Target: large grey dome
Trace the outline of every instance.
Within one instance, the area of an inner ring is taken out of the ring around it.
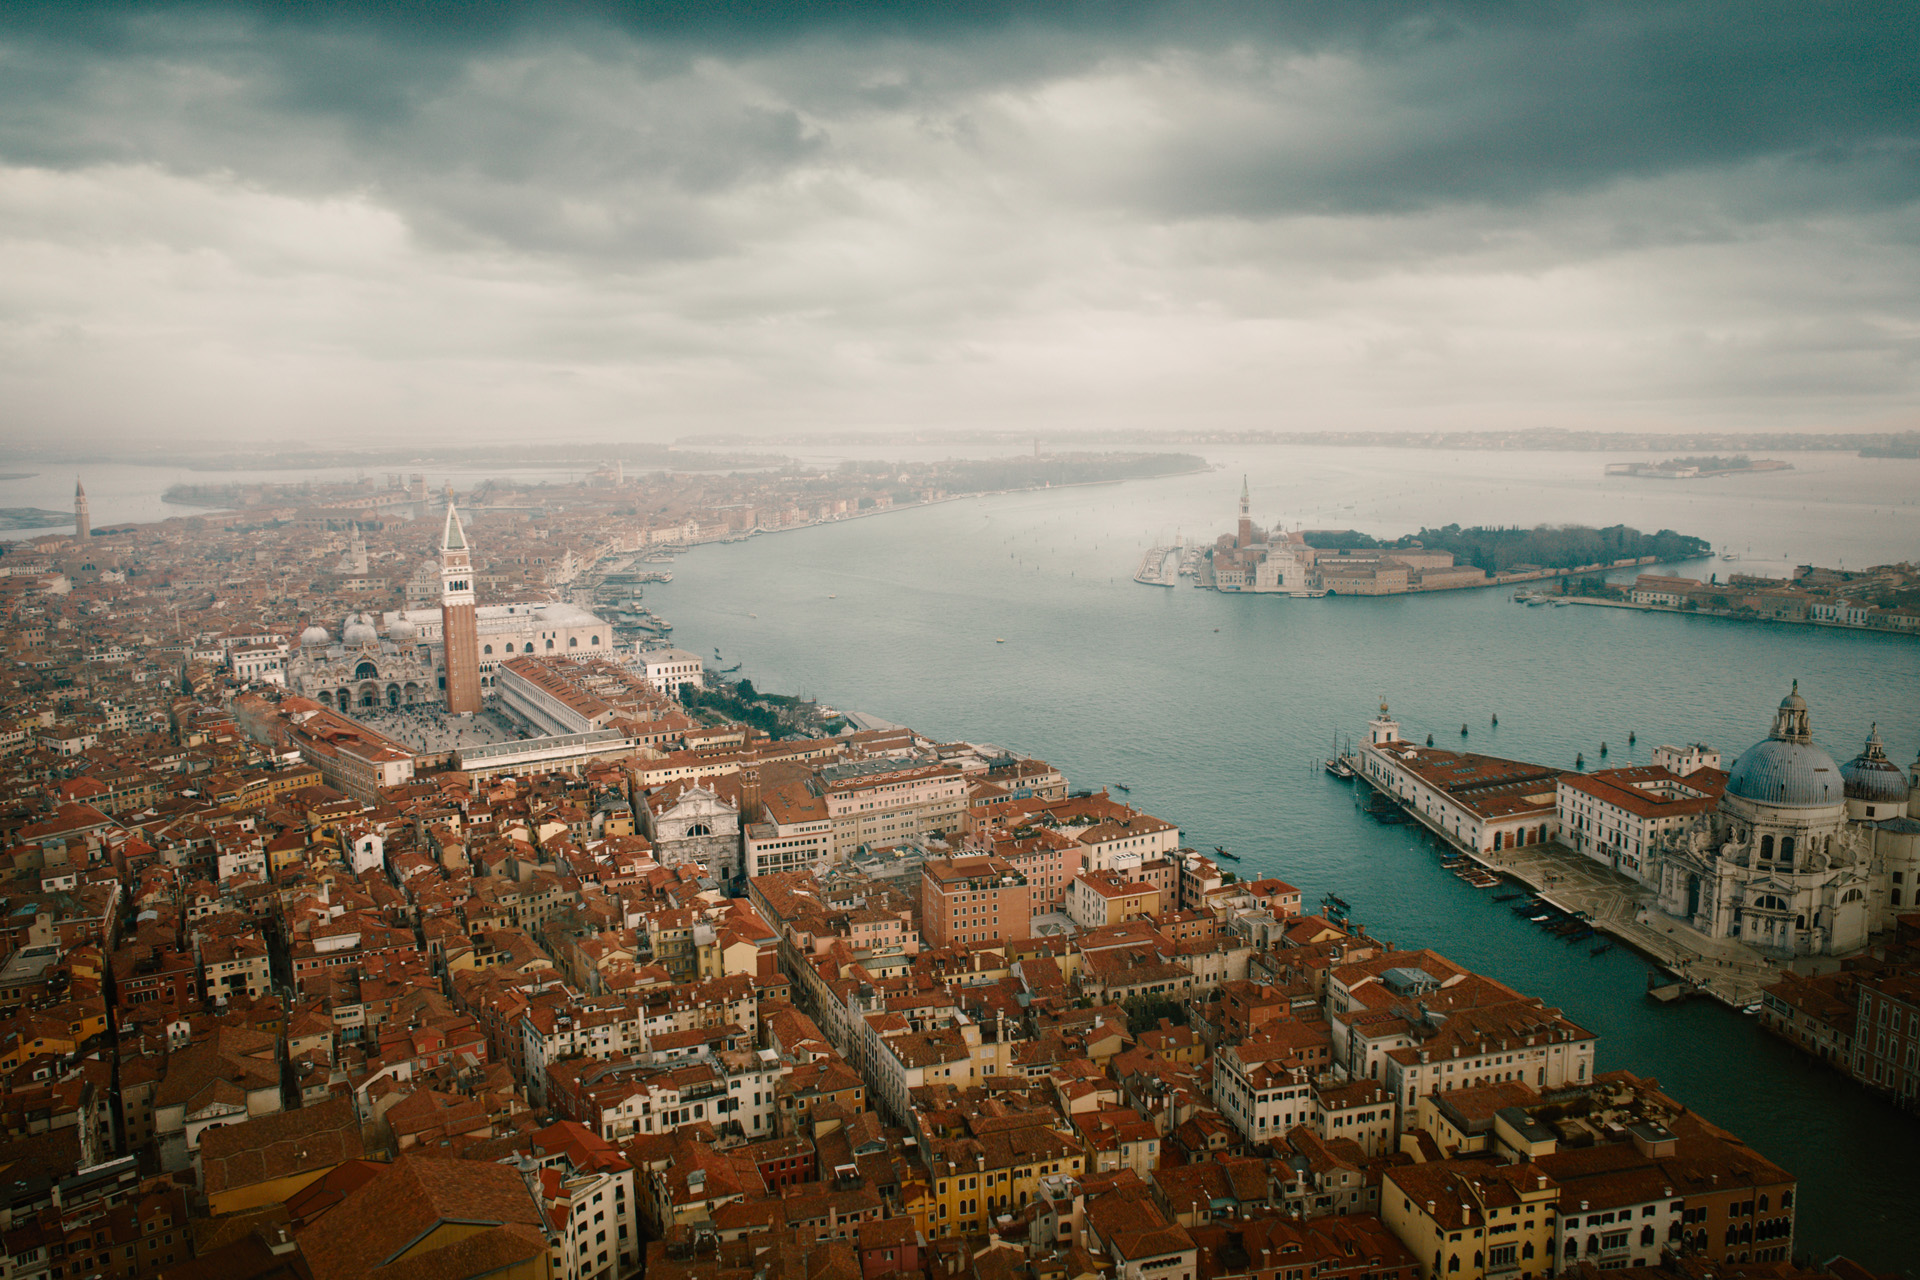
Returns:
[[[1839,767],[1827,753],[1812,742],[1807,704],[1797,691],[1797,680],[1792,693],[1781,702],[1770,737],[1750,748],[1734,762],[1724,794],[1770,805],[1790,807],[1819,807],[1840,805],[1845,797]]]
[[[1906,773],[1888,759],[1875,725],[1861,754],[1845,765],[1841,770],[1845,797],[1873,803],[1903,804],[1908,798],[1909,785]]]
[[[1733,765],[1725,790],[1726,794],[1776,806],[1815,807],[1838,805],[1843,801],[1843,782],[1838,764],[1823,749],[1809,743],[1795,743],[1770,738],[1746,750]]]
[[[364,645],[372,645],[378,643],[378,635],[371,618],[366,613],[348,614],[342,633],[342,641],[349,646]]]
[[[303,631],[300,638],[301,646],[326,646],[330,640],[329,634],[325,628],[316,624],[310,626]]]

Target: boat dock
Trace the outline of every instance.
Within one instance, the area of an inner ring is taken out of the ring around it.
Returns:
[[[1417,811],[1363,782],[1371,797],[1363,808],[1378,820],[1387,820],[1382,809],[1398,810],[1397,822],[1414,821],[1440,838],[1443,847],[1487,871],[1526,884],[1540,901],[1568,917],[1578,916],[1597,934],[1604,934],[1653,961],[1669,978],[1649,993],[1664,1001],[1698,993],[1740,1010],[1760,999],[1762,988],[1781,979],[1783,968],[1735,940],[1712,938],[1657,911],[1652,890],[1556,842],[1492,851],[1467,849]]]
[[[1141,584],[1172,588],[1178,584],[1179,564],[1175,559],[1181,551],[1180,546],[1152,546],[1145,554],[1133,580]],[[1169,567],[1170,560],[1174,565]]]
[[[1542,900],[1569,913],[1584,913],[1597,933],[1605,933],[1650,959],[1684,985],[1679,992],[1701,994],[1740,1010],[1760,998],[1762,988],[1779,980],[1783,971],[1772,962],[1737,941],[1710,938],[1683,922],[1664,916],[1653,903],[1654,891],[1555,842],[1476,854],[1473,859],[1490,870],[1530,885]]]

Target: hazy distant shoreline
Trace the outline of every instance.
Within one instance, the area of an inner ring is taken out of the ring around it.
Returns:
[[[1654,434],[1541,429],[1528,431],[1382,432],[1316,432],[1136,430],[1071,433],[977,431],[950,433],[835,433],[817,436],[753,436],[734,434],[703,439],[709,447],[935,447],[946,445],[1029,447],[1037,441],[1051,445],[1097,446],[1190,445],[1349,447],[1427,450],[1555,452],[1754,451],[1836,452],[1883,458],[1920,459],[1920,432],[1844,433],[1713,432]]]

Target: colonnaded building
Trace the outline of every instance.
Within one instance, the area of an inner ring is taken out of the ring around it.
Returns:
[[[469,688],[491,696],[497,667],[515,656],[611,657],[615,646],[610,623],[584,609],[561,602],[474,603],[471,581],[470,548],[457,513],[449,501],[441,548],[442,603],[438,607],[385,612],[379,622],[366,612],[347,616],[337,641],[318,623],[307,628],[288,664],[287,683],[295,692],[343,712],[359,708],[443,705],[454,711],[476,710],[462,694]],[[455,627],[472,629],[471,659],[456,651],[457,670],[450,699],[446,632],[451,618]]]
[[[1715,938],[1733,938],[1775,954],[1830,955],[1855,952],[1893,925],[1894,917],[1913,909],[1920,876],[1920,759],[1907,771],[1890,761],[1875,727],[1860,754],[1843,767],[1813,741],[1809,710],[1796,685],[1777,710],[1770,735],[1735,760],[1717,806],[1668,836],[1654,850],[1655,874],[1646,877],[1657,888],[1660,909]]]

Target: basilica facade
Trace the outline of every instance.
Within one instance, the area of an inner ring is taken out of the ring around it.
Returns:
[[[1844,767],[1813,741],[1809,707],[1796,687],[1778,706],[1770,734],[1735,760],[1718,806],[1667,838],[1654,852],[1653,882],[1660,910],[1715,938],[1735,938],[1768,954],[1784,956],[1839,955],[1858,951],[1914,904],[1915,881],[1920,872],[1920,824],[1914,814],[1920,769],[1902,770],[1888,759],[1876,729],[1860,753]]]
[[[340,711],[436,704],[441,701],[441,685],[429,651],[408,627],[389,628],[386,637],[380,635],[371,615],[360,613],[347,616],[337,640],[321,625],[311,625],[301,634],[297,651],[288,658],[287,685],[295,692]]]

